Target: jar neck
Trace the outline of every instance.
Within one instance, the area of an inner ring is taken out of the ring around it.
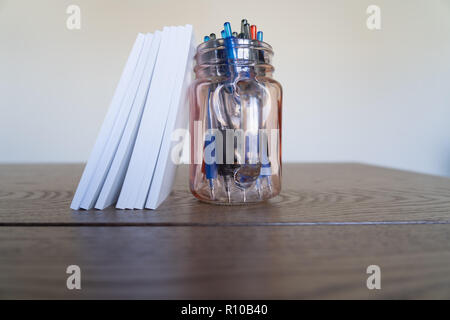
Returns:
[[[233,78],[254,77],[272,77],[273,70],[274,68],[270,65],[266,65],[240,66],[234,66],[226,64],[219,65],[204,65],[195,68],[196,79],[208,78],[212,78],[219,77],[217,78],[229,77]]]
[[[226,44],[224,39],[211,40],[200,44],[197,48],[197,52],[195,56],[196,66],[194,69],[197,79],[219,77],[230,77],[234,78],[243,77],[256,77],[260,76],[271,77],[274,70],[271,61],[273,54],[273,50],[269,44],[255,40],[233,38],[231,44],[233,47],[233,56],[230,60],[230,38]]]

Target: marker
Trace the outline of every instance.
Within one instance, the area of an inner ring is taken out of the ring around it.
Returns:
[[[233,32],[232,35],[233,37],[237,38],[238,37],[238,33],[237,32]]]
[[[216,38],[216,37],[215,33],[211,33],[209,37],[210,37],[211,40],[215,40]]]
[[[239,33],[238,37],[239,39],[243,39],[244,37],[244,33],[240,32],[242,33]]]
[[[263,32],[262,31],[258,31],[257,34],[257,40],[259,41],[263,41]]]
[[[204,42],[206,42],[210,40],[210,37],[208,36],[204,36]]]
[[[225,32],[223,29],[221,32],[221,36],[224,40],[226,38],[225,33]]]
[[[257,38],[257,29],[256,25],[252,25],[250,28],[251,38],[252,40],[256,40]]]

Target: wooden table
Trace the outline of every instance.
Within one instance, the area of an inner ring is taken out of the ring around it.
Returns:
[[[0,298],[163,298],[167,299],[216,298],[333,298],[450,298],[450,179],[360,164],[286,164],[283,168],[283,190],[281,195],[263,204],[244,206],[214,206],[198,202],[188,191],[186,167],[179,167],[175,189],[169,199],[156,211],[140,210],[71,211],[69,205],[84,166],[77,164],[65,165],[0,165]],[[70,265],[80,265],[82,290],[66,289],[66,268]],[[366,267],[377,264],[381,269],[381,290],[368,290]]]

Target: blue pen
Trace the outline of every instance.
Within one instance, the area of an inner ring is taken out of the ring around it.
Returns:
[[[216,155],[215,150],[214,150],[210,156],[214,157],[214,162],[210,164],[205,163],[205,171],[206,177],[209,182],[211,197],[214,201],[215,197],[215,190],[214,181],[217,177],[217,166],[215,156]],[[211,89],[208,89],[208,93],[207,114],[207,119],[208,129],[212,129],[212,117],[210,109]],[[212,136],[208,138],[210,139],[206,141],[205,142],[205,148],[210,144],[214,142],[216,137]]]
[[[225,22],[224,25],[224,30],[226,37],[231,37],[232,35],[232,31],[231,26],[229,22]]]
[[[259,41],[263,41],[263,32],[262,31],[258,31],[257,34],[257,40]]]
[[[229,22],[225,22],[224,24],[224,28],[223,32],[225,41],[225,45],[228,59],[233,61],[236,60],[237,55],[234,41],[235,39],[232,35],[232,33],[231,26]],[[237,71],[235,63],[232,62],[235,71]]]
[[[234,69],[233,77],[237,77],[237,67],[235,62],[237,55],[235,44],[236,39],[233,35],[230,23],[225,21],[224,25],[224,29],[222,32],[222,36],[224,39],[225,50],[226,52],[228,64]],[[224,176],[225,186],[229,202],[231,202],[231,195],[230,178],[229,174]],[[230,82],[235,81],[232,79]],[[232,86],[229,87],[233,88]]]
[[[210,37],[208,36],[204,36],[204,42],[206,42],[210,40]]]

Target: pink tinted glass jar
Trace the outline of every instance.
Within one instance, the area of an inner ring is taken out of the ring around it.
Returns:
[[[217,204],[242,204],[260,202],[271,198],[279,194],[281,189],[281,131],[282,109],[282,86],[271,77],[274,69],[271,63],[273,51],[269,44],[255,40],[232,38],[236,58],[229,60],[224,39],[210,40],[199,45],[195,57],[196,62],[195,71],[196,78],[190,89],[190,137],[191,141],[190,188],[193,195],[200,200]]]

